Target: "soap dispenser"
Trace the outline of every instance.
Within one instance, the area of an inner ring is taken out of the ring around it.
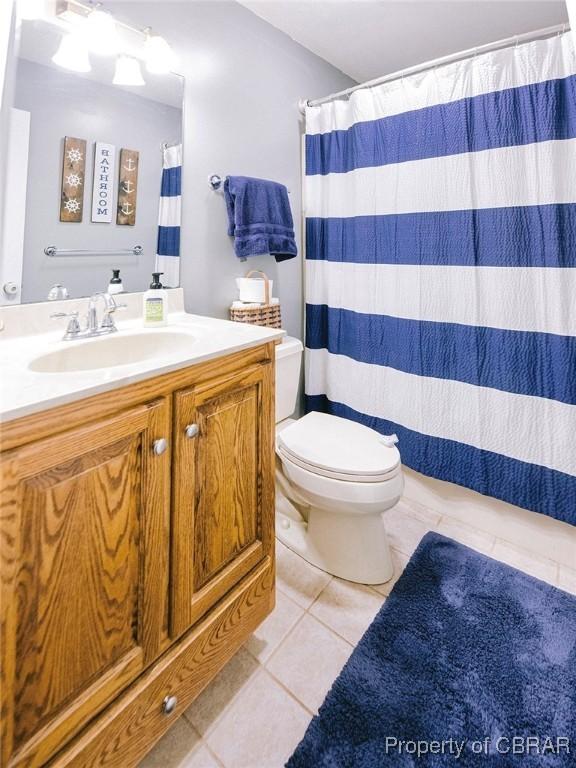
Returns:
[[[158,327],[167,325],[167,304],[168,300],[167,293],[160,281],[161,272],[155,272],[151,274],[153,279],[148,291],[143,294],[143,323],[145,327]]]
[[[108,289],[108,293],[111,295],[122,293],[124,292],[124,289],[122,279],[120,276],[120,269],[112,269],[112,277],[109,284]]]

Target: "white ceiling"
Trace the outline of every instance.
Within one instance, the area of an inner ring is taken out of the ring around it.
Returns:
[[[258,0],[239,0],[242,4],[277,28],[357,81],[362,82],[439,57],[520,33],[568,21],[565,0]]]

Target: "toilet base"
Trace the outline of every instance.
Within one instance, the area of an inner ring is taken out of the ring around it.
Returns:
[[[276,536],[286,546],[311,564],[339,578],[362,584],[382,584],[393,577],[393,564],[381,513],[357,515],[347,515],[310,507],[306,508],[307,520],[302,517],[288,500],[283,496],[278,500],[276,512]]]

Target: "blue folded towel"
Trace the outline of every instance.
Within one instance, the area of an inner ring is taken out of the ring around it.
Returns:
[[[253,255],[272,254],[278,262],[295,257],[297,253],[293,222],[287,190],[285,186],[275,182],[254,178],[238,176],[230,176],[225,179],[224,189],[229,221],[228,234],[235,237],[234,246],[236,255],[242,259]]]

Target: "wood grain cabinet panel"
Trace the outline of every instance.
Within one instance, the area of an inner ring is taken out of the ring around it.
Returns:
[[[170,436],[170,399],[163,399],[128,410],[115,417],[15,449],[2,456],[2,671],[3,765],[22,764],[42,765],[47,758],[143,671],[159,655],[166,618],[169,503],[169,449],[157,456],[152,448],[156,439]]]
[[[273,391],[272,368],[270,364],[260,364],[243,371],[176,393],[174,407],[175,438],[173,472],[172,622],[171,627],[174,636],[184,632],[234,585],[272,551],[274,490],[272,465]]]

